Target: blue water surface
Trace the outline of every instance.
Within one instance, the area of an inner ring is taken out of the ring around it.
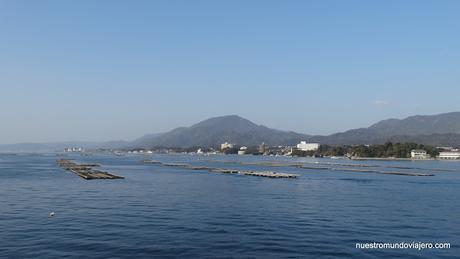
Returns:
[[[358,161],[323,159],[247,156],[150,155],[151,159],[167,162],[176,162],[246,170],[268,170],[299,174],[298,179],[275,179],[214,173],[142,163],[144,156],[82,155],[68,155],[80,162],[93,162],[102,164],[102,169],[126,177],[122,180],[85,180],[56,166],[57,154],[0,154],[0,257],[7,258],[324,258],[458,258],[460,242],[460,162],[426,161]],[[393,171],[432,173],[435,175],[422,177],[343,171],[336,164],[337,170],[322,170],[227,163],[223,161],[295,163],[349,163],[373,165],[381,171]],[[377,242],[451,242],[451,249],[376,249],[356,249],[356,243]],[[55,217],[49,217],[49,212],[55,212]],[[447,169],[440,172],[432,169]]]

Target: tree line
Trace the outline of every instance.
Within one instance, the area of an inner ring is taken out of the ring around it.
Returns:
[[[319,149],[315,151],[306,151],[294,150],[292,155],[299,156],[342,156],[365,157],[370,157],[383,158],[387,157],[404,158],[411,158],[411,151],[415,149],[421,149],[426,151],[431,157],[435,157],[439,155],[439,150],[435,147],[430,146],[421,144],[411,143],[398,143],[386,142],[385,144],[365,145],[343,145],[337,146],[325,145],[321,145]]]

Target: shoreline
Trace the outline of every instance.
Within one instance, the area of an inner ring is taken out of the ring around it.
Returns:
[[[360,161],[358,160],[369,161],[373,160],[380,161],[460,161],[460,160],[453,160],[441,159],[431,158],[421,159],[403,158],[388,158],[370,157],[353,157],[348,159],[353,160],[355,160]]]

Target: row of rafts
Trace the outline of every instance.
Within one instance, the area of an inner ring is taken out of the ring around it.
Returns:
[[[206,170],[210,172],[217,173],[232,174],[236,174],[248,176],[254,176],[270,178],[295,178],[299,176],[295,174],[281,173],[269,171],[247,171],[227,169],[217,168],[204,167],[200,166],[193,166],[188,164],[170,163],[165,163],[149,160],[151,161],[143,161],[146,163],[156,164],[160,164],[166,167],[180,167],[185,169],[194,170]],[[57,160],[57,164],[61,167],[76,174],[77,175],[86,180],[101,179],[124,179],[124,177],[115,175],[110,173],[98,170],[94,170],[93,167],[98,167],[101,165],[95,164],[76,164],[73,160],[67,159],[61,159]]]
[[[248,166],[281,167],[291,167],[310,170],[322,170],[337,171],[366,173],[385,174],[393,175],[416,176],[434,176],[434,174],[430,173],[411,172],[379,170],[369,167],[379,167],[379,166],[356,164],[323,163],[285,163],[259,162],[224,161],[212,160],[205,160],[205,162],[212,163],[216,163],[231,164]],[[223,172],[225,173],[238,172],[238,170],[230,169],[222,169],[204,166],[195,166],[187,164],[175,163],[164,163],[160,161],[147,159],[142,162],[150,164],[159,164],[164,166],[177,167],[194,170],[207,170],[213,172]],[[389,167],[387,168],[413,169],[408,167],[398,167]],[[441,169],[433,169],[433,171],[448,171]],[[282,173],[274,173],[278,175]]]
[[[270,178],[296,178],[300,175],[295,174],[275,172],[271,171],[261,171],[245,170],[227,169],[211,167],[203,166],[196,166],[188,164],[182,163],[165,163],[160,161],[152,160],[147,159],[143,161],[143,163],[150,164],[156,164],[167,167],[176,167],[190,170],[205,171],[214,173],[235,174],[243,175],[248,176],[254,176]]]
[[[208,162],[243,165],[248,166],[282,167],[291,167],[310,170],[324,170],[337,171],[354,172],[369,173],[414,176],[435,176],[431,173],[391,171],[379,170],[368,167],[379,167],[370,165],[354,164],[324,163],[312,163],[314,166],[303,163],[304,164],[297,163],[293,164],[287,163],[257,162],[225,161],[205,160]],[[182,163],[167,163],[149,159],[147,159],[142,162],[149,164],[156,164],[167,167],[176,167],[191,170],[206,171],[214,173],[235,174],[250,176],[255,176],[271,178],[296,178],[300,175],[294,174],[269,171],[240,170],[236,169],[219,168],[206,166],[198,166]],[[57,164],[63,168],[72,172],[84,179],[88,180],[97,179],[124,179],[124,177],[115,175],[107,172],[93,169],[95,167],[99,167],[99,164],[76,164],[73,160],[65,159],[57,160]],[[395,167],[393,168],[406,169],[411,169],[413,168],[399,167]],[[443,171],[442,169],[438,169],[439,171]]]

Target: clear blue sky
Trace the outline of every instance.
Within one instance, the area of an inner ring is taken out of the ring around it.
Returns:
[[[276,128],[312,134],[326,134],[369,125],[382,119],[420,114],[433,114],[460,110],[460,1],[188,1],[12,1],[0,1],[0,143],[82,140],[97,141],[120,139],[130,140],[145,134],[165,131],[178,126],[186,126],[213,116],[236,114],[261,124]]]

